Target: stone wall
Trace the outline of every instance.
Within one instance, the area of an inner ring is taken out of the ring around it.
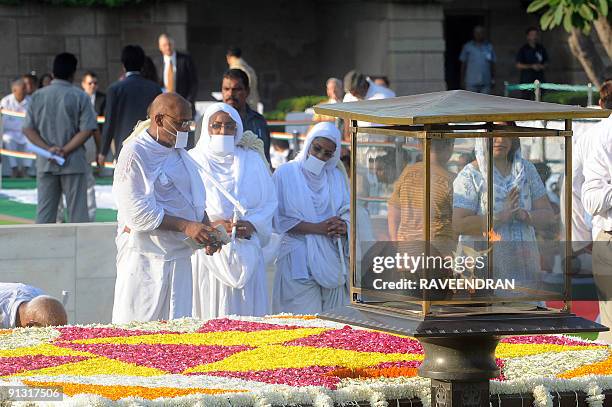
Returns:
[[[273,109],[278,100],[288,97],[311,94],[325,94],[324,81],[331,76],[342,78],[349,69],[356,68],[366,73],[388,75],[398,93],[405,94],[444,89],[443,63],[442,6],[435,5],[356,0],[344,1],[317,0],[286,0],[271,2],[254,2],[245,0],[217,3],[192,1],[188,3],[188,47],[196,62],[200,77],[200,99],[208,99],[211,91],[219,91],[222,74],[226,68],[225,51],[232,45],[241,47],[246,61],[258,72],[259,92],[267,110]]]
[[[70,324],[110,323],[112,314],[116,273],[116,251],[115,239],[117,223],[85,223],[81,224],[17,225],[0,225],[0,282],[18,282],[35,286],[60,299],[63,291],[69,291],[67,311]],[[275,271],[275,264],[269,263],[266,270],[268,297],[270,304]]]
[[[61,298],[62,291],[68,291],[67,311],[70,323],[110,322],[113,300],[116,271],[115,263],[116,249],[114,242],[117,227],[115,223],[91,223],[87,224],[32,225],[0,226],[0,282],[18,282],[35,286],[40,288],[50,295]]]
[[[35,70],[39,76],[46,72],[51,72],[54,55],[61,52],[70,52],[75,54],[79,61],[77,76],[77,81],[84,70],[93,70],[98,74],[102,91],[109,84],[115,81],[121,75],[120,53],[123,46],[129,44],[140,44],[150,56],[158,59],[157,38],[160,33],[167,32],[174,37],[178,48],[185,49],[187,41],[187,7],[184,1],[150,1],[138,7],[125,7],[118,9],[91,7],[58,7],[25,0],[23,5],[17,6],[0,5],[0,48],[3,56],[0,60],[0,95],[9,93],[10,81],[22,74]]]

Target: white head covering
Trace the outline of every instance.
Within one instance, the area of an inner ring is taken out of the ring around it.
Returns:
[[[209,133],[209,123],[212,116],[218,112],[222,111],[228,113],[232,119],[236,124],[236,132],[234,138],[234,145],[238,144],[243,134],[243,128],[242,121],[238,112],[234,108],[227,104],[223,103],[215,103],[208,107],[202,119],[201,126],[201,131],[198,143],[189,153],[193,159],[219,181],[226,191],[233,193],[237,176],[235,173],[234,160],[234,154],[222,156],[211,150],[209,146],[212,137]],[[218,211],[231,214],[233,206],[226,198],[212,187],[205,181],[205,185],[208,193],[207,200],[207,207],[211,204],[211,200],[218,198],[215,202]]]
[[[329,181],[328,179],[330,175],[336,168],[340,161],[341,143],[341,136],[339,130],[331,122],[321,122],[312,127],[307,136],[303,148],[293,161],[298,162],[301,170],[306,180],[308,186],[313,193],[313,197],[315,200],[315,205],[323,202],[317,202],[320,198],[327,204],[329,199],[328,192]],[[311,144],[315,139],[320,137],[330,140],[335,143],[335,150],[333,155],[325,164],[322,171],[316,175],[304,168],[304,163],[308,157]]]
[[[326,162],[324,170],[330,170],[336,167],[340,159],[341,145],[341,134],[335,125],[330,122],[320,122],[311,128],[307,135],[303,148],[295,158],[294,161],[304,161],[307,159],[310,146],[315,138],[320,137],[326,138],[334,142],[336,146],[336,149],[332,158]]]
[[[208,150],[207,146],[210,142],[211,136],[208,131],[210,119],[215,114],[221,111],[228,113],[232,119],[236,124],[236,131],[234,143],[236,146],[242,137],[243,133],[243,127],[241,118],[237,110],[228,104],[222,103],[214,103],[207,108],[201,122],[201,130],[200,137],[195,149],[202,150]]]
[[[332,123],[323,122],[314,126],[308,134],[303,148],[294,160],[280,166],[274,174],[275,181],[279,195],[278,210],[274,219],[275,229],[283,235],[279,256],[291,255],[292,273],[293,279],[315,279],[317,283],[327,288],[335,288],[344,284],[346,270],[342,270],[338,249],[334,241],[327,236],[310,234],[302,235],[295,235],[288,232],[301,221],[317,223],[334,216],[340,216],[348,222],[350,198],[345,174],[338,165],[340,158],[341,141],[340,132]],[[317,136],[332,140],[336,146],[334,154],[326,163],[320,174],[316,175],[304,168],[303,164],[308,157],[308,152],[313,141]]]

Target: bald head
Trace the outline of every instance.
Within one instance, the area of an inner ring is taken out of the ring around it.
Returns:
[[[44,295],[35,298],[30,301],[21,304],[19,308],[19,326],[23,327],[32,326],[62,326],[67,324],[67,314],[61,302],[53,297]]]
[[[191,131],[191,125],[182,124],[193,119],[192,111],[190,102],[178,94],[174,93],[165,93],[156,97],[149,108],[149,116],[151,120],[151,124],[149,128],[149,132],[157,141],[166,146],[171,146],[175,144],[177,131]]]
[[[168,114],[177,117],[181,114],[188,111],[191,112],[191,103],[177,93],[163,93],[155,98],[149,109],[149,116],[153,119],[156,115],[163,114]]]

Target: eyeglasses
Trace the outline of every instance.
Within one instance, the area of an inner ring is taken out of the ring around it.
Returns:
[[[191,119],[186,119],[180,120],[168,114],[162,114],[163,116],[167,116],[171,118],[177,123],[179,128],[189,128],[191,132],[191,130],[195,129],[195,121]]]
[[[86,84],[91,85],[96,85],[99,83],[96,81],[92,81],[94,82],[89,82]]]
[[[210,124],[210,127],[215,130],[219,130],[223,128],[228,131],[234,131],[236,128],[236,124],[232,122],[227,122],[229,123],[216,123]]]

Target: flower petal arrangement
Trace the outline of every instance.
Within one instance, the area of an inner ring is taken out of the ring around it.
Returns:
[[[414,338],[353,327],[308,316],[278,315],[259,318],[236,316],[206,321],[193,319],[112,325],[69,326],[54,328],[23,328],[5,331],[0,336],[0,380],[5,384],[33,387],[60,386],[64,395],[62,400],[72,405],[162,405],[249,406],[306,404],[320,406],[366,401],[375,406],[387,405],[387,400],[419,398],[425,407],[430,405],[429,380],[418,376],[418,369],[424,358],[422,346]],[[582,391],[590,407],[600,407],[604,391],[612,389],[612,355],[609,345],[560,335],[535,336],[515,336],[502,339],[496,353],[500,376],[491,381],[491,394],[532,394],[536,405],[551,406],[550,392]],[[0,401],[7,405],[7,395],[0,391]]]

